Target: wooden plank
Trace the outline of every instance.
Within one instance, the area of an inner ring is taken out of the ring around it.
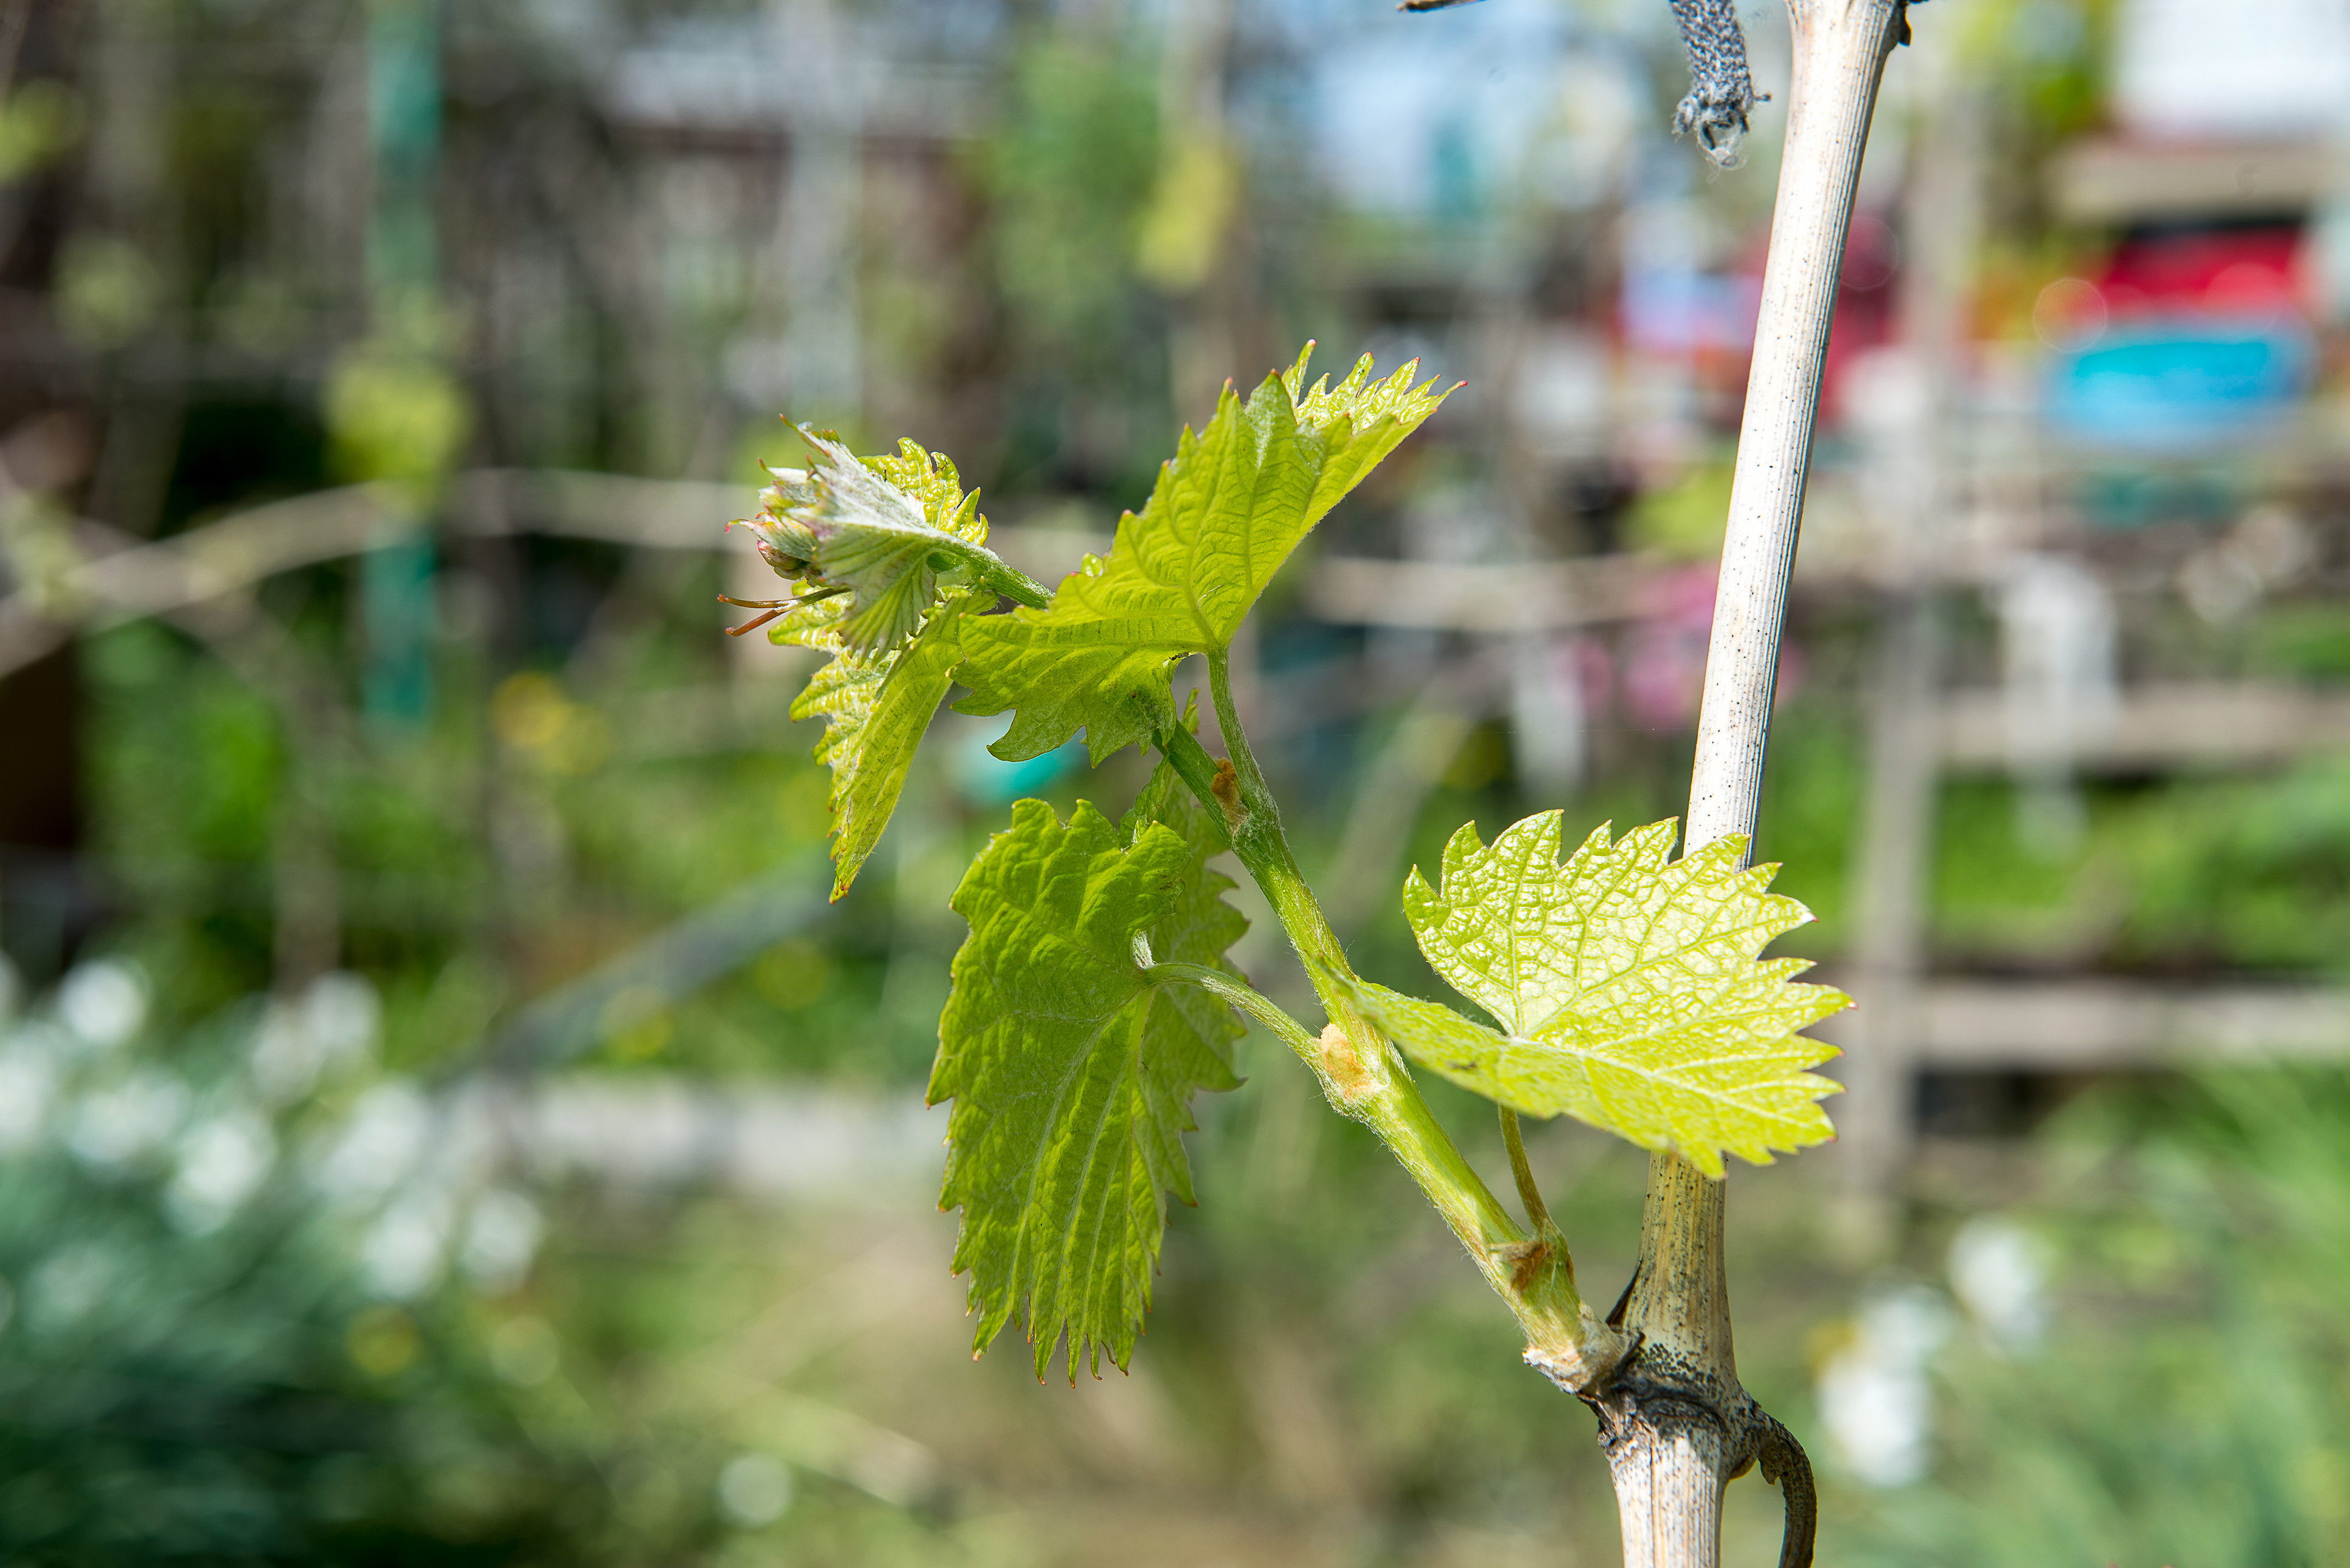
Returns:
[[[1304,600],[1310,612],[1327,622],[1419,629],[1499,632],[1557,629],[1627,618],[1641,613],[1650,600],[1648,588],[1663,568],[1647,556],[1614,556],[1496,564],[1437,563],[1333,556],[1315,562],[1304,585]]]
[[[2154,143],[2104,138],[2077,141],[2051,159],[2048,172],[2049,195],[2062,216],[2079,223],[2107,223],[2186,218],[2203,223],[2226,216],[2270,216],[2303,213],[2326,200],[2338,189],[2344,173],[2341,156],[2319,140],[2272,142]]]
[[[2315,752],[2350,748],[2350,695],[2282,683],[2210,682],[2151,685],[2126,689],[2108,714],[2084,723],[2073,739],[2072,763],[2082,772],[2156,771],[2199,765],[2241,765],[2280,762]],[[1941,752],[1946,765],[1955,768],[1996,769],[2007,767],[2011,756],[2002,694],[1994,690],[1958,692],[1944,699],[1939,720]]]
[[[1888,607],[1876,643],[1870,706],[1869,768],[1854,886],[1856,992],[1867,1000],[1852,1023],[1854,1050],[1845,1075],[1849,1096],[1836,1117],[1846,1155],[1840,1160],[1846,1194],[1864,1204],[1890,1190],[1907,1159],[1911,1136],[1911,1097],[1937,797],[1933,691],[1939,659],[1939,628],[1933,601],[1922,593]]]
[[[1925,987],[1918,1014],[1921,1036],[1915,1044],[1918,1064],[1943,1070],[2073,1072],[2350,1058],[2350,990],[2301,985],[2165,986],[2119,981],[2067,980],[2042,981],[1938,981]]]

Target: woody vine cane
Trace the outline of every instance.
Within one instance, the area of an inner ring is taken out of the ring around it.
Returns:
[[[1527,1363],[1600,1412],[1632,1564],[1711,1563],[1725,1482],[1756,1462],[1786,1490],[1785,1563],[1809,1560],[1810,1478],[1799,1447],[1737,1386],[1721,1262],[1723,1156],[1761,1163],[1831,1136],[1818,1100],[1835,1086],[1806,1070],[1834,1053],[1801,1032],[1848,1001],[1761,950],[1811,917],[1744,861],[1828,308],[1868,106],[1898,12],[1858,5],[1800,14],[1794,112],[1711,659],[1686,854],[1672,858],[1676,824],[1589,833],[1562,862],[1562,813],[1542,813],[1493,836],[1463,825],[1430,880],[1416,868],[1401,891],[1405,915],[1432,968],[1482,1018],[1358,976],[1301,872],[1232,699],[1228,651],[1256,600],[1305,535],[1444,400],[1411,366],[1376,380],[1367,356],[1337,383],[1307,380],[1306,356],[1185,431],[1142,511],[1122,518],[1111,546],[1047,593],[987,549],[988,524],[948,459],[904,441],[894,454],[864,457],[810,430],[806,468],[777,468],[749,525],[792,597],[754,604],[771,639],[827,654],[793,711],[827,723],[816,754],[833,769],[835,898],[846,893],[886,826],[931,718],[958,683],[964,712],[1014,715],[993,752],[1008,761],[1045,754],[1083,733],[1095,763],[1134,744],[1160,759],[1142,794],[1116,821],[1082,800],[1067,821],[1045,801],[1019,801],[951,900],[972,928],[955,960],[929,1096],[953,1102],[942,1203],[963,1211],[953,1266],[968,1274],[979,1349],[1020,1321],[1042,1378],[1064,1345],[1068,1372],[1128,1362],[1148,1310],[1170,1196],[1191,1200],[1185,1132],[1195,1094],[1237,1088],[1232,1051],[1247,1021],[1267,1029],[1313,1072],[1333,1110],[1371,1129],[1430,1201],[1523,1332]],[[1574,1115],[1653,1151],[1640,1269],[1606,1320],[1579,1294],[1570,1249],[1540,1197],[1517,1125],[1524,1115]],[[1265,895],[1326,1016],[1316,1032],[1257,992],[1223,955],[1244,928],[1211,859],[1228,851]],[[1453,1143],[1417,1085],[1416,1068],[1494,1100],[1526,1223],[1518,1222]],[[1711,155],[1729,157],[1752,88],[1705,86],[1683,115]],[[1174,669],[1202,658],[1223,757],[1173,701]],[[1711,57],[1742,63],[1733,24]]]
[[[1686,835],[1691,846],[1752,832],[1758,809],[1770,710],[1835,289],[1878,83],[1891,47],[1909,37],[1902,0],[1789,0],[1794,67],[1789,115],[1711,638]],[[1807,1563],[1813,1544],[1809,1469],[1800,1450],[1738,1387],[1724,1275],[1722,1189],[1670,1153],[1652,1155],[1638,1265],[1621,1317],[1640,1344],[1616,1388],[1596,1399],[1617,1496],[1627,1565],[1717,1563],[1721,1490],[1751,1462],[1783,1478],[1789,1513],[1782,1565]],[[1708,126],[1742,129],[1753,96],[1734,16],[1725,0],[1673,0],[1691,58],[1694,86],[1679,116],[1713,154],[1720,143]]]

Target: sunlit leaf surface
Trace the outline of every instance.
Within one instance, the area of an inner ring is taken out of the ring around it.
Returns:
[[[1502,1026],[1496,1031],[1444,1007],[1371,985],[1364,989],[1376,1018],[1414,1061],[1524,1114],[1569,1115],[1653,1149],[1673,1149],[1719,1177],[1725,1150],[1758,1164],[1834,1136],[1819,1100],[1839,1085],[1807,1070],[1837,1053],[1799,1031],[1850,1003],[1839,990],[1793,981],[1809,964],[1799,959],[1759,960],[1771,940],[1813,919],[1799,902],[1767,891],[1775,866],[1739,869],[1744,838],[1724,837],[1673,861],[1674,822],[1654,823],[1611,843],[1603,825],[1562,865],[1559,812],[1522,820],[1487,846],[1465,825],[1445,849],[1440,888],[1412,872],[1404,892],[1405,911],[1430,964]]]
[[[1191,985],[1153,982],[1136,940],[1157,960],[1217,965],[1245,923],[1219,896],[1231,884],[1204,867],[1211,845],[1196,803],[1156,784],[1121,828],[1082,802],[1066,826],[1045,802],[1025,799],[966,875],[951,903],[972,928],[956,959],[929,1097],[953,1100],[942,1203],[963,1210],[954,1267],[967,1272],[982,1350],[1016,1314],[1025,1320],[1040,1378],[1066,1334],[1070,1376],[1102,1355],[1126,1366],[1149,1302],[1169,1194],[1191,1201],[1191,1174],[1180,1139],[1196,1091],[1236,1087],[1230,1050],[1241,1029],[1223,1005]]]

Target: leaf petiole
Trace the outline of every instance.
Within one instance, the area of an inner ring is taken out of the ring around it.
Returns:
[[[1050,609],[1053,594],[1041,584],[1017,569],[993,558],[979,564],[978,580],[982,586],[1028,607],[1038,609]]]
[[[1230,761],[1219,762],[1185,729],[1171,727],[1156,736],[1160,749],[1183,782],[1228,829],[1232,848],[1272,905],[1332,1022],[1318,1038],[1248,987],[1217,975],[1216,993],[1275,1033],[1315,1072],[1334,1108],[1374,1131],[1436,1208],[1527,1334],[1527,1361],[1570,1389],[1593,1386],[1623,1358],[1624,1338],[1596,1318],[1577,1294],[1565,1247],[1544,1211],[1532,1237],[1511,1216],[1446,1133],[1410,1074],[1363,1009],[1363,987],[1301,873],[1281,826],[1278,812],[1243,731],[1223,649],[1209,652],[1210,689]]]
[[[1143,973],[1153,983],[1178,981],[1200,985],[1280,1038],[1284,1044],[1302,1055],[1310,1055],[1318,1048],[1312,1032],[1255,989],[1219,971],[1202,965],[1177,962],[1161,962],[1149,965]]]
[[[1537,1234],[1554,1236],[1559,1234],[1534,1178],[1524,1147],[1518,1113],[1507,1105],[1497,1105],[1502,1132],[1512,1166],[1513,1178],[1531,1225]]]

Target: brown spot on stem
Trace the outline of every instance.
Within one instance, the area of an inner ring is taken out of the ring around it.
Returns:
[[[1554,1248],[1548,1240],[1537,1239],[1503,1249],[1503,1254],[1512,1263],[1512,1287],[1521,1294],[1525,1293],[1548,1268],[1553,1261]]]
[[[1222,807],[1231,827],[1237,830],[1245,815],[1236,772],[1230,759],[1218,759],[1215,775],[1211,784],[1211,791]]]
[[[1351,1105],[1367,1096],[1374,1085],[1355,1046],[1336,1023],[1326,1025],[1318,1039],[1318,1064],[1324,1079],[1342,1104]]]

